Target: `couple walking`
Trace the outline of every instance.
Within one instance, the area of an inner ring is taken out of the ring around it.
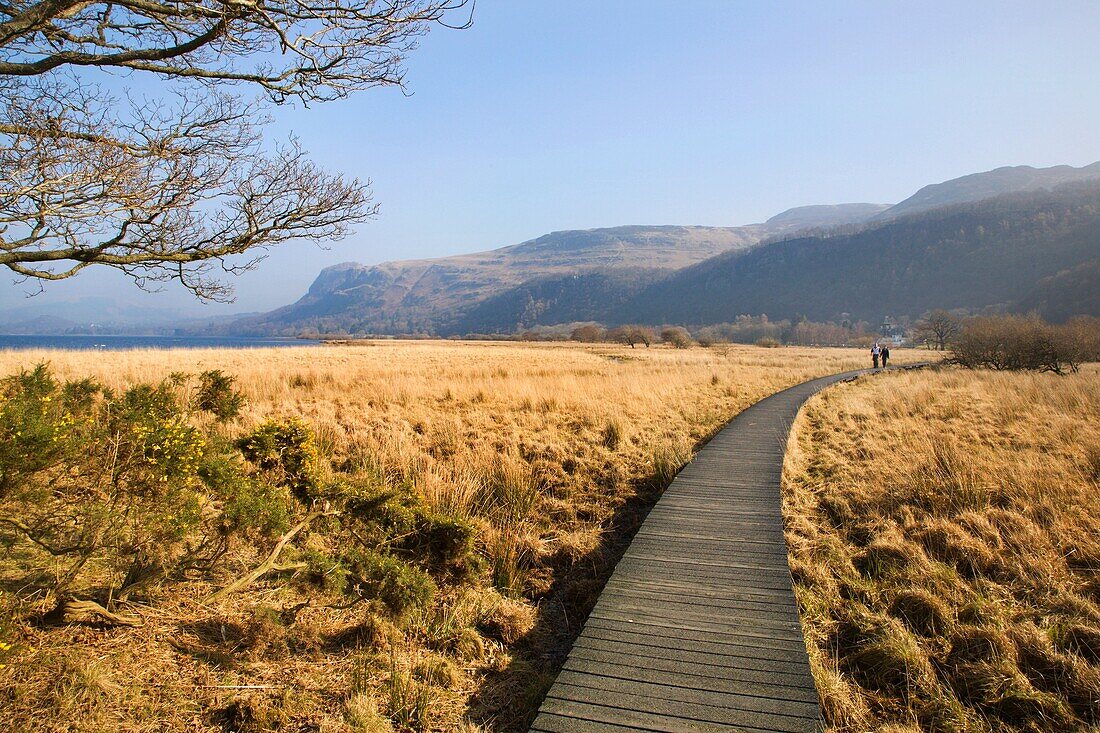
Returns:
[[[885,344],[881,346],[876,342],[871,349],[871,353],[873,362],[873,368],[879,368],[881,358],[881,367],[886,368],[890,355],[890,351],[888,345]]]

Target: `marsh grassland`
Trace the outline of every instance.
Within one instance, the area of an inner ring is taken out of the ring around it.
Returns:
[[[79,474],[60,458],[8,486],[0,511],[40,513],[35,529],[83,543],[87,560],[52,555],[10,524],[0,523],[2,608],[0,612],[0,703],[5,724],[22,731],[256,731],[523,730],[634,527],[693,450],[734,414],[766,395],[814,376],[865,366],[863,351],[740,347],[694,348],[420,342],[377,342],[355,345],[253,351],[13,352],[0,354],[0,374],[9,375],[47,362],[58,387],[24,387],[15,410],[16,383],[7,381],[7,425],[30,425],[51,440],[73,435],[74,424],[103,440],[67,460],[92,467]],[[226,421],[172,410],[173,398],[194,383],[180,377],[160,391],[131,391],[135,385],[214,369],[234,378],[246,401],[240,415]],[[98,507],[118,506],[121,489],[129,507],[150,513],[156,526],[85,511],[84,500],[60,501],[60,487]],[[60,587],[69,599],[91,599],[118,616],[59,614]],[[76,394],[84,401],[80,418],[52,407]],[[33,503],[14,504],[15,485],[34,488]],[[155,468],[165,489],[136,490]],[[89,376],[109,391],[62,385]],[[210,599],[255,568],[265,572]],[[167,427],[140,412],[155,403]],[[126,435],[102,431],[125,416]],[[183,456],[178,466],[164,459],[167,450]],[[275,563],[262,563],[287,538]]]
[[[1088,365],[1070,377],[956,370],[885,374],[834,388],[814,398],[797,421],[785,465],[785,511],[790,558],[813,668],[830,731],[1093,731],[1100,722],[1100,369]]]

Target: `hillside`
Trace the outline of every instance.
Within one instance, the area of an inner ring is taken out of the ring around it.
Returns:
[[[939,207],[972,202],[1012,193],[1053,189],[1063,184],[1100,179],[1100,161],[1090,165],[1077,168],[1065,165],[1042,168],[1027,166],[1007,166],[984,172],[964,176],[940,183],[927,185],[905,200],[878,213],[875,218],[881,220],[919,212]]]
[[[1072,268],[1041,279],[1033,290],[1020,300],[1017,310],[1023,312],[1038,311],[1050,320],[1063,321],[1075,315],[1083,314],[1096,316],[1100,314],[1100,265],[1100,256]]]
[[[439,329],[443,334],[490,333],[507,333],[518,332],[540,325],[565,324],[595,319],[612,308],[621,306],[648,287],[669,274],[662,270],[621,268],[600,270],[535,279],[480,302],[459,318],[441,322]]]
[[[685,269],[646,289],[605,316],[611,322],[707,324],[732,320],[736,315],[767,313],[772,319],[806,317],[812,320],[837,320],[842,313],[877,323],[883,316],[918,315],[932,308],[980,309],[994,305],[1011,309],[1046,308],[1052,302],[1059,303],[1048,315],[1056,317],[1079,313],[1100,315],[1100,289],[1093,269],[1073,272],[1100,252],[1100,183],[1064,185],[1054,191],[1017,194],[905,216],[849,234],[803,237],[780,242],[745,253],[727,253]],[[1072,303],[1041,296],[1052,289],[1052,276],[1074,283]]]
[[[926,186],[896,206],[863,203],[796,207],[760,223],[740,227],[636,226],[555,232],[511,247],[443,258],[389,262],[371,266],[347,263],[324,269],[301,300],[269,313],[240,319],[216,331],[238,335],[293,335],[317,333],[462,335],[468,333],[511,333],[535,327],[583,321],[705,324],[728,321],[740,314],[767,314],[773,318],[837,319],[843,313],[873,322],[885,316],[917,316],[931,307],[1034,309],[1056,319],[1099,311],[1096,257],[1100,251],[1100,228],[1091,212],[1100,184],[1100,162],[1086,167],[1007,167]]]
[[[820,215],[803,211],[784,219],[782,214],[765,223],[736,227],[669,226],[636,226],[555,232],[520,244],[485,252],[432,259],[391,262],[370,266],[348,263],[324,269],[300,301],[264,315],[239,321],[232,328],[233,332],[260,335],[278,333],[294,335],[308,329],[324,332],[391,333],[435,332],[452,323],[475,323],[464,316],[481,302],[500,296],[510,302],[512,289],[534,281],[573,277],[584,273],[626,270],[616,278],[631,281],[638,270],[672,272],[724,252],[746,250],[762,240],[809,228],[861,221],[882,208],[873,204],[855,204],[842,207],[821,207]]]
[[[675,270],[726,251],[747,249],[776,228],[757,225],[731,228],[655,226],[630,226],[595,230],[555,232],[521,244],[485,252],[441,258],[392,262],[371,266],[348,263],[325,269],[300,301],[236,326],[261,333],[280,332],[297,333],[306,327],[323,332],[398,333],[435,332],[443,321],[450,321],[479,302],[533,279],[618,267]]]
[[[880,204],[854,203],[856,204],[824,205],[814,205],[797,207],[787,210],[768,219],[765,223],[769,225],[781,225],[794,227],[800,229],[832,227],[861,223],[890,209],[890,205]]]

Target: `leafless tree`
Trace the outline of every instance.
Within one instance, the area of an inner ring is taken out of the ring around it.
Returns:
[[[402,61],[421,35],[465,5],[466,0],[208,0],[99,2],[82,0],[0,3],[0,263],[21,276],[42,281],[69,278],[93,263],[113,267],[133,277],[139,285],[175,278],[202,298],[227,299],[230,288],[212,274],[219,268],[232,273],[253,266],[264,248],[292,239],[332,240],[347,235],[350,226],[376,214],[368,183],[328,174],[307,159],[295,140],[273,145],[260,139],[267,105],[296,100],[304,104],[334,100],[373,86],[404,86]],[[162,80],[155,98],[110,93],[95,82],[104,73],[125,77],[146,73]]]
[[[672,345],[674,348],[683,349],[689,348],[693,342],[691,335],[685,328],[677,326],[670,326],[662,329],[660,333],[661,342]]]
[[[963,325],[961,320],[945,310],[934,310],[916,324],[913,333],[913,339],[930,345],[937,350],[944,351],[952,340],[961,332]]]
[[[603,340],[605,336],[605,330],[599,325],[590,324],[577,327],[572,330],[571,335],[571,340],[587,343],[595,343]]]
[[[952,361],[968,368],[984,368],[996,370],[1028,370],[1060,374],[1078,371],[1081,363],[1089,357],[1087,345],[1082,342],[1082,326],[1088,328],[1088,321],[1058,325],[1050,324],[1033,314],[1028,316],[1010,315],[971,318],[965,322],[960,333],[952,342]]]
[[[653,329],[647,326],[635,325],[624,325],[612,329],[606,333],[606,338],[608,341],[630,345],[631,348],[635,348],[636,344],[643,343],[647,349],[652,342],[656,340],[656,336]]]

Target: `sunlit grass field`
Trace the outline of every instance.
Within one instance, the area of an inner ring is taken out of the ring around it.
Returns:
[[[635,525],[696,447],[734,414],[768,394],[816,376],[867,366],[863,350],[738,347],[675,349],[606,345],[381,341],[352,345],[256,350],[0,353],[0,375],[48,362],[59,379],[92,377],[112,389],[215,368],[234,376],[248,403],[227,431],[242,433],[270,417],[299,417],[313,429],[330,473],[373,475],[393,485],[408,486],[434,510],[472,522],[482,569],[475,578],[439,587],[429,606],[398,616],[310,601],[284,578],[270,577],[214,605],[199,602],[219,579],[175,585],[126,610],[144,621],[136,628],[92,624],[53,626],[25,622],[40,599],[19,599],[19,567],[4,566],[9,623],[1,629],[16,650],[0,680],[5,719],[20,730],[306,730],[339,731],[433,730],[523,730]],[[269,547],[236,548],[222,572],[236,575],[254,565]],[[897,351],[897,361],[921,359],[927,353]]]
[[[789,447],[784,475],[788,546],[811,660],[830,731],[1094,731],[1100,723],[1100,368],[1093,364],[1070,376],[954,370],[885,374],[836,387],[814,398],[800,416]]]

